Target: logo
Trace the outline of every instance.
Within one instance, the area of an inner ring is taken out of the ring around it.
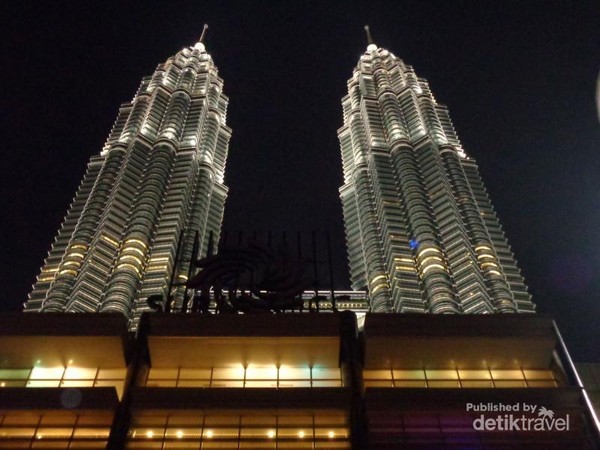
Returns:
[[[569,413],[563,416],[559,416],[552,410],[542,406],[524,403],[507,404],[499,403],[466,403],[466,412],[480,412],[481,414],[473,420],[473,429],[477,431],[537,431],[541,432],[548,431],[568,431],[570,428],[570,420]]]

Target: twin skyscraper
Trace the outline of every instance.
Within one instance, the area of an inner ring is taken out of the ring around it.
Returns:
[[[372,312],[433,313],[490,313],[535,312],[534,307],[474,163],[462,149],[445,107],[436,103],[427,83],[391,52],[370,43],[348,82],[348,95],[342,99],[344,124],[339,132],[345,184],[340,188],[352,287],[367,290]],[[102,152],[92,159],[25,306],[25,312],[118,312],[126,316],[134,329],[142,313],[148,310],[147,298],[154,296],[171,297],[173,311],[181,311],[192,252],[206,255],[212,236],[219,236],[228,189],[223,182],[231,130],[226,124],[227,97],[223,93],[223,81],[201,38],[194,46],[182,49],[143,80],[132,102],[122,105]]]

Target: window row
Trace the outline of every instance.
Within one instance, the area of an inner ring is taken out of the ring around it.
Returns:
[[[124,385],[126,374],[126,368],[85,368],[68,366],[70,367],[41,367],[10,369],[0,369],[0,388],[11,387],[29,387],[33,388],[46,387],[115,387],[120,398],[121,397]]]
[[[65,449],[102,449],[106,448],[112,422],[112,414],[106,413],[96,413],[88,415],[66,414],[59,414],[55,413],[49,414],[21,413],[17,414],[10,413],[0,416],[0,448],[38,449],[42,448],[58,450]]]
[[[248,367],[239,366],[235,367],[189,368],[150,368],[142,385],[148,387],[219,387],[252,388],[271,387],[275,388],[296,387],[342,387],[342,381],[340,368],[290,367],[284,366],[278,367],[274,366],[266,367]]]
[[[434,387],[443,388],[505,388],[524,387],[556,387],[560,384],[551,370],[523,370],[519,369],[511,370],[460,370],[456,369],[446,370],[425,370],[421,369],[407,370],[393,370],[364,370],[363,374],[365,387],[391,387],[414,388]]]
[[[160,449],[175,448],[184,449],[231,448],[260,448],[264,449],[303,448],[307,449],[320,448],[349,448],[347,417],[337,414],[312,416],[308,415],[270,416],[253,415],[243,416],[206,416],[190,414],[186,416],[147,415],[134,417],[126,449]]]

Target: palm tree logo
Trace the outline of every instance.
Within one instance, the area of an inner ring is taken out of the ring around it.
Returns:
[[[546,407],[543,406],[539,408],[538,412],[538,416],[544,419],[552,419],[554,416],[554,411],[546,408]]]

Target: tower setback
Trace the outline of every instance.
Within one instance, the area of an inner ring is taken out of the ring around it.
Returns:
[[[131,328],[135,328],[142,312],[148,309],[146,298],[158,295],[169,302],[172,309],[182,309],[184,287],[196,237],[200,255],[206,254],[211,232],[218,240],[228,188],[224,184],[224,172],[231,130],[225,124],[228,99],[222,92],[223,82],[201,39],[192,47],[184,48],[157,68],[152,75],[144,78],[133,100],[121,106],[115,124],[101,153],[91,158],[87,170],[25,306],[25,312],[120,312],[129,319]]]
[[[344,182],[340,189],[344,218],[352,288],[369,290],[372,312],[439,313],[497,313],[534,312],[535,308],[480,177],[476,163],[463,150],[446,108],[435,101],[426,80],[417,77],[413,69],[387,50],[370,43],[348,82],[348,94],[342,100],[345,125],[337,131],[341,146]]]

